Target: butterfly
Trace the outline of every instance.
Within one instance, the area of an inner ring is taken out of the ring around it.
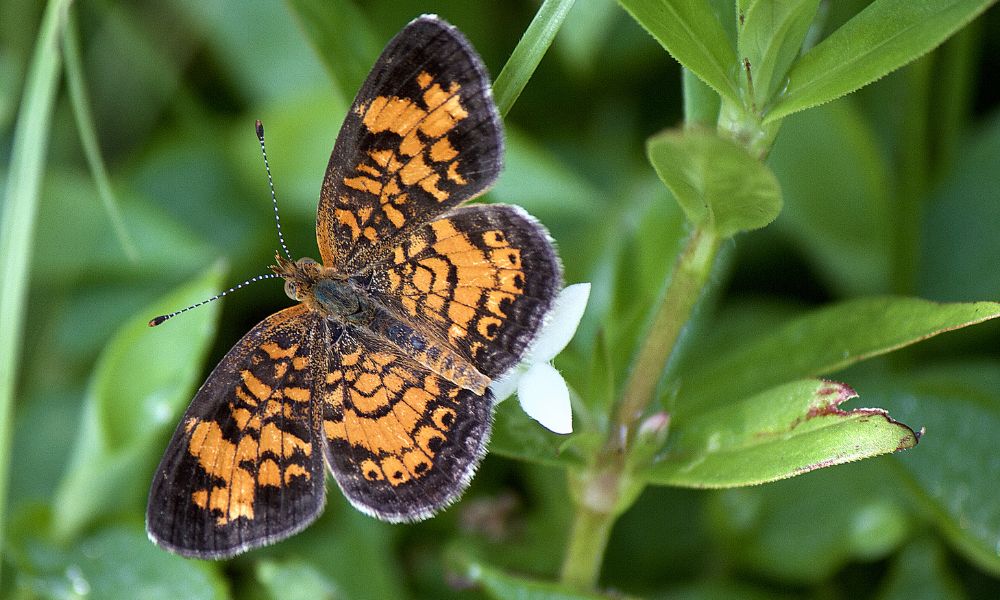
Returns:
[[[353,507],[389,523],[424,520],[454,502],[464,492],[487,448],[494,405],[489,383],[517,365],[544,321],[562,284],[561,264],[546,229],[523,210],[509,205],[463,205],[491,187],[502,169],[503,133],[486,70],[473,48],[458,30],[435,16],[423,16],[409,23],[383,50],[345,117],[323,180],[317,214],[317,238],[321,261],[278,257],[274,272],[284,278],[286,294],[298,303],[267,317],[235,344],[201,386],[174,433],[152,480],[146,520],[148,535],[159,546],[184,556],[219,559],[281,540],[305,528],[321,514],[325,501],[327,469]]]

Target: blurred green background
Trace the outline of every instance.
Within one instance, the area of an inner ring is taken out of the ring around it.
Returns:
[[[222,564],[190,561],[167,554],[146,541],[142,520],[151,473],[186,401],[223,353],[256,322],[288,303],[278,283],[261,283],[150,331],[144,321],[264,272],[277,246],[269,195],[252,123],[263,120],[286,240],[294,256],[317,256],[313,225],[320,182],[345,109],[384,43],[414,16],[433,11],[463,30],[495,76],[538,8],[534,1],[334,1],[319,12],[313,2],[159,0],[78,2],[73,10],[89,107],[127,237],[118,236],[88,168],[64,79],[58,92],[30,266],[29,302],[16,398],[0,598],[122,597],[263,598],[430,598],[478,596],[462,566],[470,561],[546,579],[558,572],[571,510],[563,471],[489,455],[462,502],[430,522],[405,526],[381,524],[349,508],[334,487],[321,521],[288,541]],[[945,336],[837,376],[858,388],[863,406],[881,406],[928,435],[909,453],[825,470],[776,484],[719,492],[650,488],[615,527],[601,580],[606,589],[669,598],[1000,598],[1000,457],[993,437],[1000,428],[1000,327],[993,323]],[[707,304],[688,333],[689,357],[752,335],[809,307],[856,296],[898,292],[942,301],[997,300],[1000,287],[1000,86],[1000,12],[994,7],[932,54],[849,97],[786,119],[769,160],[784,191],[785,209],[776,223],[728,244]],[[550,228],[563,256],[567,282],[593,282],[591,303],[576,341],[558,362],[576,388],[588,385],[595,338],[607,334],[616,356],[602,365],[612,383],[621,373],[682,239],[683,217],[645,159],[645,139],[683,119],[679,67],[620,7],[608,0],[578,0],[549,52],[507,117],[508,167],[486,201],[520,203]],[[15,121],[44,6],[34,0],[1,0],[0,25],[0,181],[6,181]],[[821,36],[868,4],[862,0],[824,2]],[[919,224],[912,250],[902,254],[890,243],[901,209]],[[912,391],[879,387],[883,371],[904,368],[914,374]],[[133,401],[161,393],[160,404]]]

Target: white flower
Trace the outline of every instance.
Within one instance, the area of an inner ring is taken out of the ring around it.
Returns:
[[[572,416],[568,386],[559,372],[549,362],[569,343],[577,329],[587,304],[590,290],[590,283],[582,283],[565,287],[556,299],[548,319],[520,363],[499,379],[495,380],[490,386],[497,402],[509,397],[516,389],[521,406],[527,414],[548,429],[556,433],[567,434],[572,432]]]

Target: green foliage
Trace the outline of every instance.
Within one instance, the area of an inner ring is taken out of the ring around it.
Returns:
[[[684,419],[674,420],[675,433],[663,459],[652,464],[648,476],[650,483],[704,488],[746,486],[787,478],[821,468],[910,448],[917,444],[917,436],[909,427],[891,419],[885,411],[869,409],[839,410],[839,405],[857,396],[856,392],[843,384],[816,380],[803,380],[779,386],[740,401]]]
[[[0,598],[560,598],[1000,597],[1000,503],[992,487],[1000,466],[992,436],[1000,427],[1000,364],[997,360],[1000,121],[988,57],[996,54],[998,14],[989,0],[620,0],[548,0],[540,2],[251,0],[236,9],[218,2],[73,3],[51,0],[44,9],[22,1],[0,6],[0,180],[5,191],[0,232],[0,503],[3,526]],[[546,224],[558,244],[569,282],[591,281],[591,301],[574,341],[554,362],[571,387],[575,433],[562,437],[539,427],[512,398],[498,405],[490,453],[462,501],[431,521],[388,525],[356,512],[331,485],[326,514],[300,535],[225,563],[183,560],[148,543],[141,524],[151,473],[182,410],[209,369],[249,327],[287,302],[278,285],[259,284],[149,329],[147,319],[198,301],[266,269],[277,244],[253,121],[264,120],[286,240],[295,255],[312,255],[317,190],[342,116],[382,45],[415,15],[434,12],[461,28],[485,58],[507,126],[506,170],[485,201],[518,203]]]
[[[179,319],[159,328],[156,335],[149,335],[149,316],[165,314],[178,307],[188,306],[211,295],[221,286],[222,269],[216,268],[147,307],[126,321],[107,345],[95,365],[83,401],[79,432],[65,478],[61,481],[54,499],[53,530],[58,539],[72,538],[92,521],[145,497],[147,489],[137,484],[158,460],[162,442],[173,430],[189,401],[190,390],[197,385],[200,371],[196,366],[214,337],[219,305],[211,304],[183,319]],[[141,379],[134,376],[136,365],[143,365]]]
[[[711,133],[700,131],[668,132],[652,137],[647,144],[650,162],[682,208],[688,221],[694,225],[709,230],[719,237],[728,238],[740,232],[761,228],[772,222],[781,210],[781,194],[778,182],[770,170],[734,142]]]

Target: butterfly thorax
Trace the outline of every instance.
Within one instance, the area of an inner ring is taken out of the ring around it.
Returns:
[[[301,302],[314,311],[335,322],[355,326],[376,337],[388,341],[412,359],[461,387],[483,394],[491,380],[475,368],[470,360],[456,352],[446,342],[418,329],[410,323],[371,299],[360,285],[333,269],[325,267],[310,258],[302,258],[294,262],[277,255],[278,264],[271,268],[285,279],[285,291],[289,298]]]
[[[277,256],[278,265],[271,268],[285,279],[285,291],[289,298],[302,302],[309,308],[325,317],[340,322],[363,325],[370,322],[376,310],[370,301],[365,297],[364,292],[348,279],[334,270],[324,267],[311,258],[305,257],[293,262]]]

